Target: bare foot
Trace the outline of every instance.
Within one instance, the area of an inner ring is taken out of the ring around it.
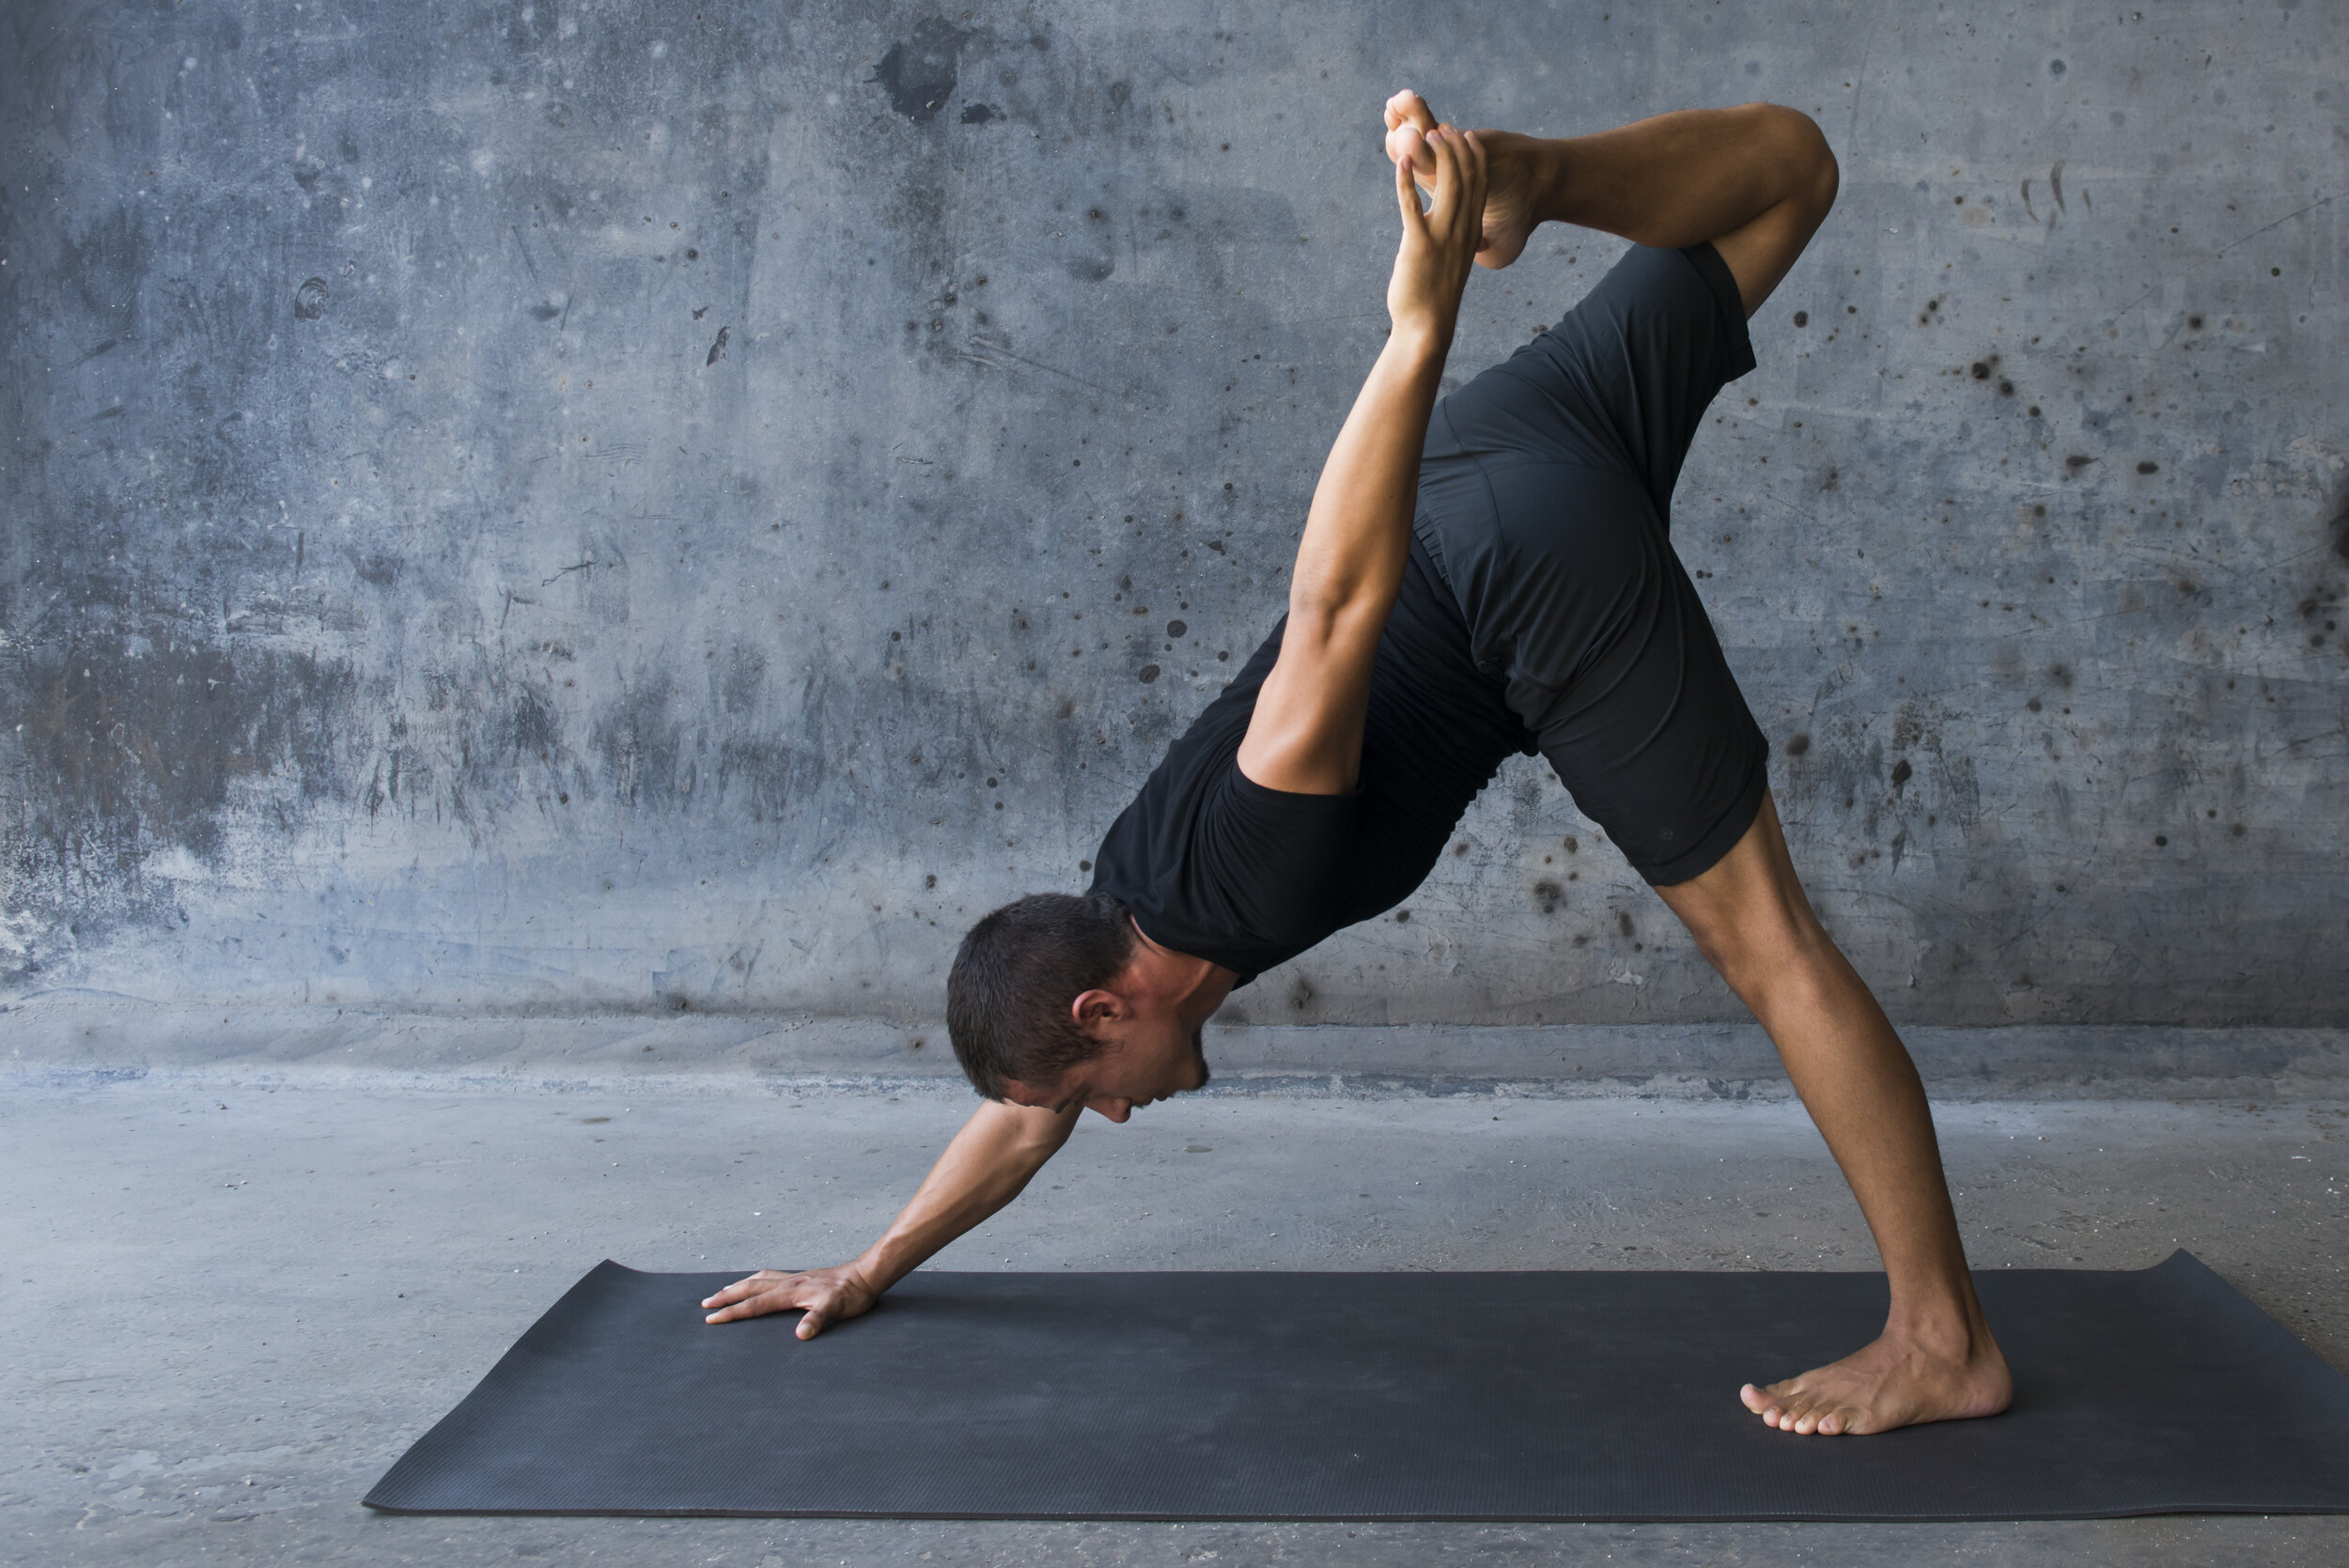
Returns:
[[[1847,1358],[1766,1388],[1745,1385],[1740,1396],[1745,1405],[1776,1429],[1804,1435],[1861,1435],[1936,1421],[1992,1416],[2007,1408],[2012,1397],[2013,1381],[2004,1358],[1984,1326],[1974,1332],[1970,1353],[1936,1354],[1912,1342],[1899,1343],[1889,1333]]]
[[[1533,138],[1501,131],[1480,130],[1473,132],[1487,155],[1487,189],[1477,264],[1495,271],[1516,260],[1541,219],[1537,210],[1539,168]],[[1431,189],[1436,168],[1433,157],[1419,137],[1439,125],[1424,99],[1407,88],[1394,95],[1385,105],[1386,145],[1388,159],[1408,158],[1424,189]]]

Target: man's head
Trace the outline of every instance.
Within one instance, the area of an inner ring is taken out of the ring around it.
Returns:
[[[1228,986],[1202,990],[1197,963],[1153,945],[1137,931],[1127,907],[1108,895],[1033,894],[988,913],[966,934],[948,978],[948,1025],[954,1049],[972,1084],[987,1098],[1037,1106],[1088,1105],[1121,1122],[1133,1107],[1206,1082],[1200,1027]]]

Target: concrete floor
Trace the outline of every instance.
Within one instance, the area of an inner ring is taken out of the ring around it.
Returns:
[[[577,1275],[606,1255],[651,1270],[790,1265],[848,1255],[891,1214],[971,1103],[942,1084],[858,1094],[772,1080],[695,1085],[615,1079],[568,1091],[425,1081],[399,1086],[316,1069],[241,1088],[232,1075],[20,1078],[0,1101],[0,1560],[19,1563],[431,1562],[1090,1564],[1262,1563],[1926,1561],[2320,1564],[2349,1560],[2349,1518],[2186,1518],[2025,1525],[1562,1527],[1028,1524],[376,1517],[356,1498]],[[1858,1213],[1797,1108],[1784,1103],[1212,1094],[1149,1110],[1125,1129],[1092,1123],[1016,1208],[940,1259],[960,1268],[1872,1267]],[[2182,1245],[2197,1252],[2335,1362],[2349,1366],[2348,1109],[2337,1104],[1955,1104],[1939,1114],[1976,1265],[2142,1267]]]

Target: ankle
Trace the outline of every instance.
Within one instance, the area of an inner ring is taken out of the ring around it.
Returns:
[[[1889,1343],[1938,1359],[1970,1362],[1996,1346],[1980,1308],[1969,1302],[1950,1301],[1931,1307],[1903,1311],[1898,1307],[1889,1315],[1882,1337]]]
[[[1535,225],[1545,222],[1569,222],[1572,151],[1570,138],[1519,137],[1518,154],[1525,163],[1532,216]]]

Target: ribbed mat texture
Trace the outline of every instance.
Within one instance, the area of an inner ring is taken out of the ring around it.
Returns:
[[[2186,1513],[2349,1513],[2349,1382],[2187,1252],[2143,1271],[1985,1271],[1978,1285],[2019,1383],[2008,1414],[1860,1438],[1804,1438],[1766,1429],[1736,1402],[1738,1385],[1787,1375],[1859,1347],[1882,1326],[1887,1288],[1875,1273],[914,1273],[872,1313],[800,1343],[793,1314],[706,1327],[696,1303],[739,1274],[644,1274],[607,1261],[586,1275],[380,1482],[365,1502],[394,1512],[1059,1519],[1613,1521],[2031,1519]]]

